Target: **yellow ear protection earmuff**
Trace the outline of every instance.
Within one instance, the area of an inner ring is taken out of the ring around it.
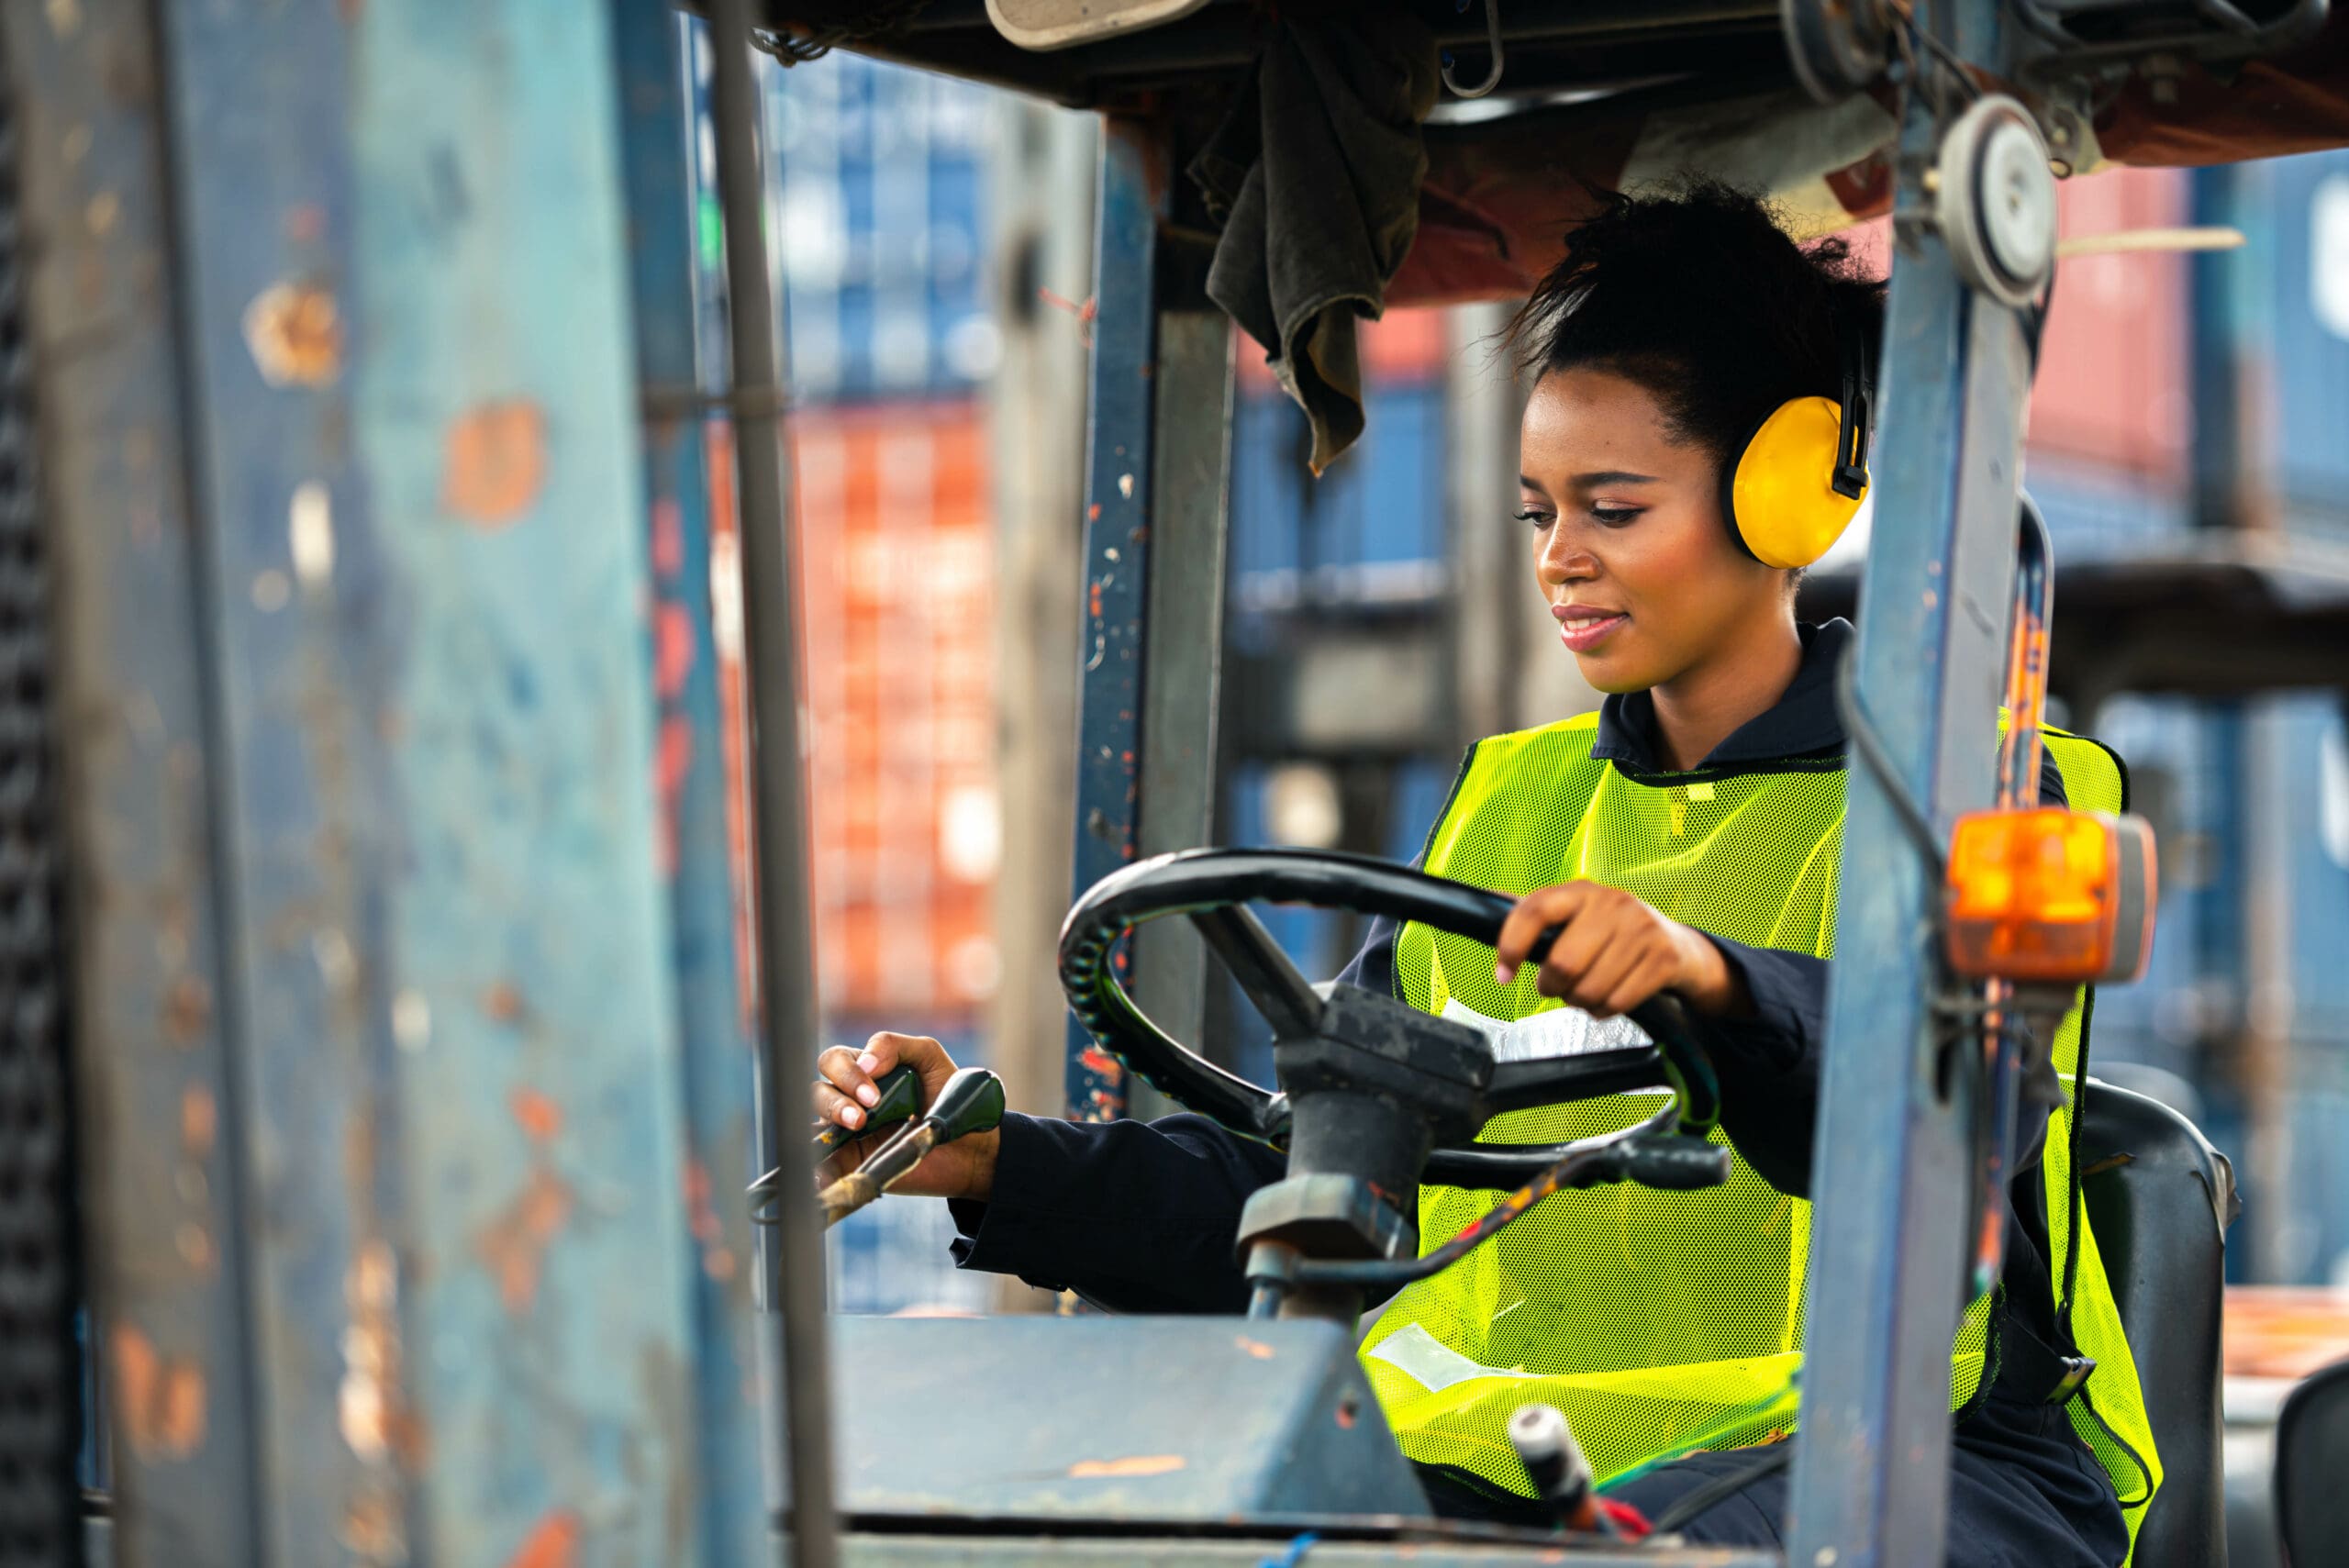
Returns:
[[[1825,553],[1849,526],[1867,488],[1871,389],[1865,334],[1848,328],[1842,332],[1842,393],[1841,403],[1818,395],[1789,399],[1761,422],[1723,473],[1722,508],[1733,539],[1753,558],[1775,569],[1807,567]]]

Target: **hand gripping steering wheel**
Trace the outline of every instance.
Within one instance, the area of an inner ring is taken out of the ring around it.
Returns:
[[[1516,901],[1506,895],[1364,856],[1281,850],[1194,850],[1139,862],[1101,880],[1071,909],[1058,948],[1061,981],[1072,1009],[1104,1049],[1169,1098],[1244,1137],[1286,1148],[1291,1128],[1290,1097],[1236,1077],[1162,1032],[1138,1007],[1116,976],[1110,953],[1124,931],[1152,919],[1181,913],[1191,920],[1281,1042],[1329,1033],[1339,999],[1310,985],[1245,905],[1253,902],[1296,904],[1412,922],[1491,946]],[[1669,1084],[1675,1097],[1664,1114],[1631,1130],[1706,1131],[1718,1118],[1719,1095],[1713,1071],[1678,1001],[1665,993],[1630,1012],[1653,1045],[1475,1066],[1472,1128],[1502,1112]],[[1418,1173],[1427,1183],[1482,1188],[1516,1188],[1591,1144],[1503,1145],[1461,1140],[1438,1142]],[[1382,1032],[1459,1035],[1462,1027],[1383,998],[1386,1012],[1375,1020]],[[1556,932],[1538,940],[1530,961],[1540,962]],[[1371,999],[1356,991],[1355,1019]]]

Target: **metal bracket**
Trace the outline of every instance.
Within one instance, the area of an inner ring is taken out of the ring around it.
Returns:
[[[1504,71],[1504,50],[1497,8],[1498,0],[1484,0],[1486,27],[1486,39],[1490,59],[1487,75],[1475,86],[1464,86],[1453,77],[1448,50],[1445,55],[1441,73],[1443,85],[1459,98],[1475,98],[1488,95],[1497,87]]]

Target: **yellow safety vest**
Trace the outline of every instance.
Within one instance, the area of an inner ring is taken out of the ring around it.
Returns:
[[[1696,1194],[1614,1186],[1556,1195],[1455,1265],[1401,1292],[1364,1340],[1362,1359],[1406,1455],[1531,1494],[1504,1428],[1520,1404],[1541,1399],[1564,1410],[1602,1482],[1662,1455],[1771,1440],[1794,1428],[1811,1205],[1778,1194],[1740,1157],[1726,1187]],[[1590,754],[1598,715],[1478,742],[1425,847],[1428,872],[1512,894],[1579,878],[1624,889],[1680,922],[1746,944],[1831,957],[1846,789],[1841,759],[1802,759],[1636,781]],[[2134,1365],[2095,1243],[2082,1216],[2069,1315],[2074,1340],[2098,1367],[2068,1414],[2113,1481],[2133,1532],[2162,1476]],[[1397,938],[1397,994],[1425,1011],[1468,1010],[1503,1025],[1563,1006],[1537,994],[1530,968],[1506,987],[1495,984],[1492,948],[1411,923]],[[2054,1290],[2061,1296],[2072,1217],[2069,1106],[2085,1023],[2078,997],[2053,1044],[2067,1105],[2054,1111],[2042,1157]],[[1652,1097],[1620,1096],[1502,1115],[1483,1130],[1489,1142],[1558,1142],[1619,1129],[1649,1113]],[[2076,808],[2120,811],[2125,787],[2117,761],[2097,743],[2051,731],[2047,740]],[[1419,1196],[1420,1245],[1432,1249],[1483,1214],[1500,1195],[1430,1185]],[[1986,1295],[1965,1316],[1953,1355],[1953,1410],[1965,1408],[1982,1383],[1992,1304]]]

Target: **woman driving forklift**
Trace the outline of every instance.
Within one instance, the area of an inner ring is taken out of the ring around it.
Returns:
[[[1883,325],[1883,292],[1835,241],[1799,248],[1756,199],[1714,184],[1613,198],[1580,228],[1511,328],[1534,384],[1521,424],[1521,510],[1537,582],[1600,710],[1473,746],[1420,857],[1426,871],[1521,896],[1496,947],[1381,921],[1341,978],[1482,1028],[1505,1058],[1636,1042],[1623,1013],[1670,989],[1708,1026],[1735,1165],[1729,1185],[1699,1195],[1618,1187],[1557,1194],[1489,1244],[1389,1301],[1364,1340],[1364,1365],[1438,1513],[1547,1525],[1503,1428],[1519,1404],[1538,1398],[1564,1410],[1611,1498],[1699,1543],[1778,1545],[1793,1385],[1800,1362],[1812,1152],[1843,815],[1845,737],[1834,689],[1852,627],[1797,622],[1796,585],[1852,517],[1865,477],[1849,440]],[[2123,1562],[2159,1474],[2134,1371],[2076,1193],[2062,1082],[2086,1048],[2076,1004],[2027,1084],[2002,1279],[1968,1310],[1951,1362],[1954,1432],[1947,1562],[1973,1568],[2108,1568]],[[1282,1176],[1282,1155],[1194,1115],[1095,1125],[1009,1114],[996,1131],[939,1149],[898,1190],[953,1199],[957,1262],[1131,1312],[1240,1313],[1248,1296],[1232,1243],[1248,1195]],[[853,1133],[896,1066],[918,1068],[927,1101],[954,1068],[936,1040],[889,1033],[821,1056],[816,1112]],[[2118,810],[2118,762],[2091,742],[2050,732],[2042,798]],[[1486,1138],[1557,1142],[1629,1124],[1640,1096],[1619,1096],[1497,1118]],[[1438,1245],[1489,1208],[1494,1194],[1427,1186],[1418,1195],[1421,1244]],[[1525,962],[1541,931],[1563,928],[1538,968]]]

